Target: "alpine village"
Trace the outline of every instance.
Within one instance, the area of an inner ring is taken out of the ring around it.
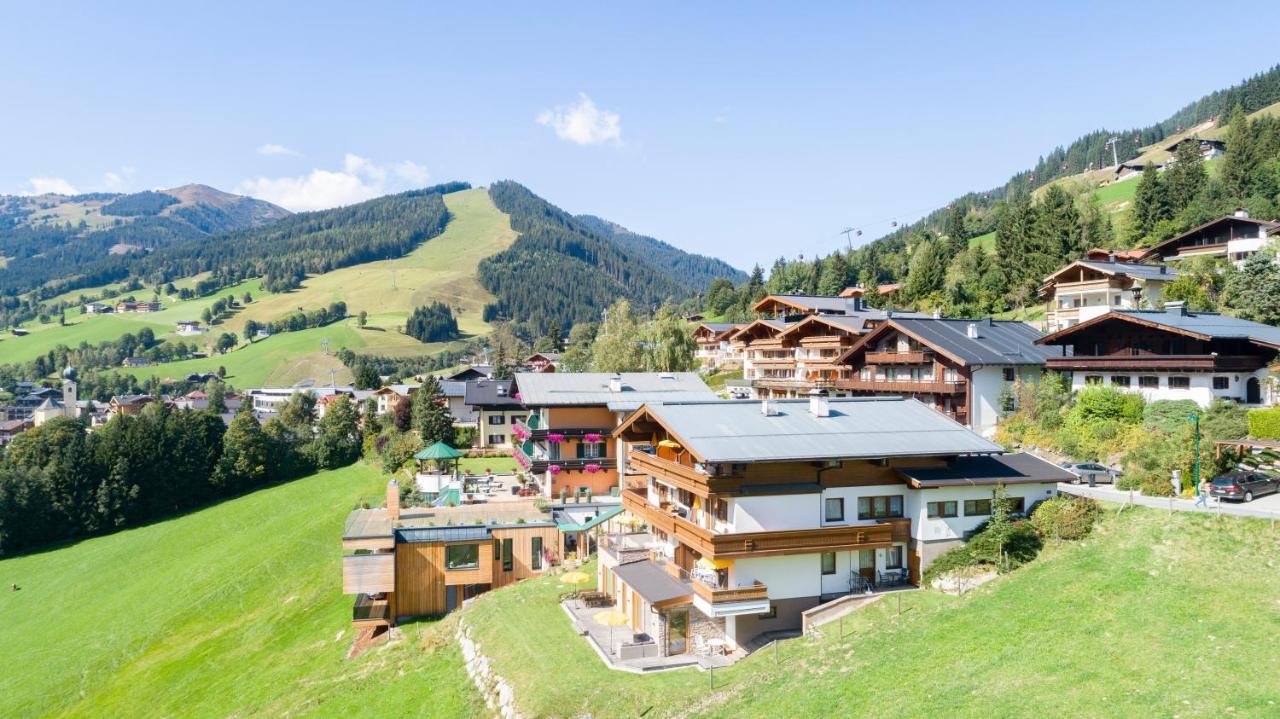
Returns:
[[[444,182],[306,212],[199,184],[135,192],[50,190],[0,196],[0,650],[0,716],[786,717],[791,716],[1280,716],[1280,259],[1280,66],[1208,95],[1150,126],[1085,134],[1005,182],[866,235],[854,226],[805,255],[780,236],[773,266],[749,268],[726,238],[717,257],[691,253],[594,215],[573,215],[516,181]]]

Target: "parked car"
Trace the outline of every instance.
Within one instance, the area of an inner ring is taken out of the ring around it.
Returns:
[[[1280,478],[1272,477],[1255,471],[1235,470],[1213,478],[1210,490],[1210,495],[1224,499],[1240,500],[1246,502],[1252,501],[1255,497],[1280,491]]]
[[[1090,484],[1103,483],[1110,483],[1114,484],[1116,477],[1120,474],[1119,470],[1110,468],[1098,463],[1064,463],[1060,466],[1076,476],[1072,483],[1077,485],[1084,481]]]

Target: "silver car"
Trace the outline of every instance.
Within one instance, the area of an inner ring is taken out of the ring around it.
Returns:
[[[1060,465],[1075,476],[1072,484],[1079,484],[1083,482],[1093,485],[1099,483],[1109,483],[1114,484],[1116,477],[1120,474],[1120,470],[1112,469],[1098,463],[1064,463]]]

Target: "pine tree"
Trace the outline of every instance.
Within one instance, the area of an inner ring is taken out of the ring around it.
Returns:
[[[437,442],[444,442],[451,445],[455,437],[453,418],[441,395],[440,385],[434,377],[429,377],[412,396],[412,416],[413,426],[419,433],[423,446],[429,446]]]
[[[905,291],[907,298],[916,301],[924,299],[930,295],[943,289],[946,273],[947,259],[940,240],[932,239],[925,239],[917,245],[912,255]]]
[[[219,379],[215,378],[211,378],[206,383],[205,388],[205,392],[208,401],[207,410],[212,413],[217,414],[225,413],[227,410],[225,403],[225,387]]]
[[[564,335],[559,321],[553,318],[550,323],[545,336],[550,340],[550,351],[558,353],[564,351]]]
[[[1172,214],[1176,214],[1186,208],[1207,185],[1208,177],[1203,165],[1201,151],[1197,140],[1188,139],[1179,144],[1176,151],[1174,164],[1166,171],[1164,181],[1167,188],[1167,196]]]
[[[1231,115],[1226,140],[1226,155],[1222,162],[1221,181],[1225,190],[1233,199],[1240,201],[1247,197],[1250,193],[1253,174],[1260,162],[1256,152],[1256,140],[1253,127],[1242,106],[1237,103]]]
[[[269,453],[269,442],[260,425],[246,404],[232,421],[223,438],[223,451],[213,480],[216,485],[232,491],[258,485],[268,479]]]
[[[817,295],[828,296],[833,296],[837,295],[850,284],[850,269],[843,255],[838,251],[821,261],[817,291]]]
[[[1165,184],[1159,172],[1152,163],[1148,163],[1145,167],[1136,189],[1132,207],[1130,231],[1131,240],[1136,244],[1140,244],[1142,239],[1150,235],[1158,222],[1171,217]]]

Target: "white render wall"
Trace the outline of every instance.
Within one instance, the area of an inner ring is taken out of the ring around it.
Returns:
[[[753,532],[813,528],[821,526],[821,504],[818,493],[775,495],[734,498],[731,504],[730,520],[733,532]]]
[[[754,581],[759,581],[767,585],[769,598],[773,600],[812,597],[828,594],[839,594],[850,592],[850,577],[857,571],[859,564],[859,550],[836,552],[836,572],[827,576],[821,573],[821,554],[817,553],[755,558],[736,559],[730,567],[729,585],[734,587],[751,586]],[[878,572],[886,571],[887,558],[885,549],[875,549],[875,567]],[[908,551],[904,544],[899,543],[903,566],[907,567]]]
[[[991,515],[964,516],[963,500],[992,499],[994,486],[959,486],[955,487],[919,490],[911,509],[912,537],[921,541],[932,541],[962,539],[970,532],[989,519]],[[1056,494],[1056,483],[1045,483],[1012,485],[1006,486],[1007,497],[1024,497],[1025,507],[1028,511],[1037,502],[1048,499]],[[938,501],[957,501],[958,517],[928,519],[927,504]]]
[[[1141,372],[1101,370],[1095,371],[1076,371],[1072,373],[1072,390],[1078,391],[1086,387],[1086,376],[1100,375],[1103,379],[1102,385],[1111,386],[1113,376],[1130,376],[1130,387],[1117,385],[1118,389],[1140,393],[1147,402],[1159,400],[1193,400],[1203,407],[1208,407],[1214,398],[1229,398],[1244,402],[1246,396],[1246,385],[1250,377],[1256,377],[1260,385],[1262,404],[1271,404],[1266,390],[1267,370],[1263,368],[1252,373],[1240,372],[1207,373],[1203,372],[1163,372],[1145,371]],[[1169,389],[1169,376],[1185,376],[1190,378],[1190,389]],[[1160,388],[1139,388],[1139,376],[1159,376]],[[1228,388],[1224,390],[1213,390],[1213,377],[1228,377]]]

